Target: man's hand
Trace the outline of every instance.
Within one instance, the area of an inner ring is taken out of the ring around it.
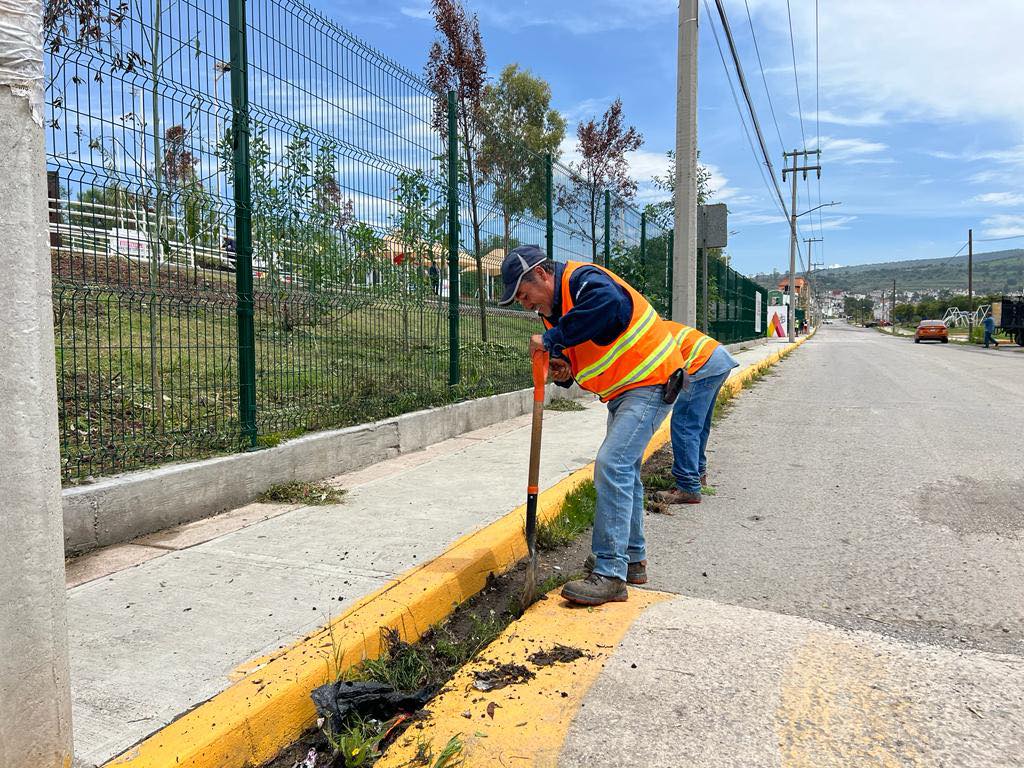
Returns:
[[[551,358],[549,364],[549,373],[551,380],[559,383],[563,383],[572,379],[572,373],[571,368],[568,362],[559,358]]]
[[[535,353],[544,351],[543,335],[539,334],[535,334],[531,336],[529,345],[528,354],[532,358]]]

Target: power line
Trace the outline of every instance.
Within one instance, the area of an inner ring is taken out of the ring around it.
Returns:
[[[749,7],[748,0],[744,0],[749,25],[756,55],[764,86],[767,99],[772,117],[780,144],[780,150],[785,152],[785,144],[782,138],[781,133],[774,109],[767,82],[762,60],[760,56],[759,49],[750,11]]]
[[[741,87],[758,140],[765,163],[768,169],[777,199],[784,215],[788,215],[786,207],[764,139],[742,67],[722,0],[715,0],[722,26]],[[708,0],[703,0],[707,12],[710,18],[710,10],[708,6]],[[718,41],[717,32],[715,32],[716,44]],[[711,28],[714,32],[714,24]]]
[[[743,128],[762,180],[767,188],[771,191],[762,163],[757,159],[757,150],[754,146],[746,121],[735,90],[727,63],[714,24],[710,24],[720,56],[727,81],[729,85],[741,124]],[[710,19],[710,10],[707,4],[707,0],[704,0],[705,9]],[[780,211],[784,217],[788,215],[783,207]],[[773,200],[778,206],[778,201]]]
[[[1024,238],[1024,233],[1019,235],[1007,236],[1002,237],[990,238],[973,238],[977,242],[989,242],[1009,240],[1016,239]]]
[[[803,143],[803,149],[806,149],[806,140],[803,117],[796,60],[795,51],[795,39],[793,30],[790,0],[787,0],[787,13],[789,24],[789,29],[793,66],[797,105],[801,129],[801,135]]]
[[[819,149],[821,145],[820,126],[820,57],[819,34],[820,29],[819,20],[819,0],[815,0],[815,100],[816,146]],[[824,246],[822,216],[822,212],[820,208],[817,213],[819,234],[822,238],[822,244],[820,248],[820,255],[824,259]],[[822,203],[821,192],[821,181],[819,176],[817,180],[818,205]]]

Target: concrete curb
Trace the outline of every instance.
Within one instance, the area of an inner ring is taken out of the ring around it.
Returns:
[[[147,534],[214,515],[249,503],[272,485],[291,482],[310,482],[356,470],[529,412],[532,407],[532,388],[402,415],[362,425],[307,434],[268,449],[170,465],[105,478],[93,484],[63,489],[63,510],[65,556],[77,555],[97,548],[127,542]],[[547,398],[591,396],[577,387],[560,391],[550,384]]]
[[[428,628],[447,617],[454,608],[483,589],[490,572],[503,573],[528,554],[524,537],[525,506],[521,506],[493,523],[456,541],[443,555],[410,571],[365,598],[324,627],[276,654],[249,662],[238,668],[244,677],[105,765],[138,768],[164,768],[169,765],[185,768],[241,768],[270,760],[315,723],[315,712],[309,693],[347,668],[380,654],[380,630],[394,628],[406,642],[416,642]],[[540,493],[538,501],[538,520],[547,521],[557,515],[567,494],[593,477],[593,462]],[[726,384],[739,393],[745,380],[773,364],[805,342],[810,335],[730,377]],[[669,419],[665,420],[646,448],[645,459],[669,442]]]

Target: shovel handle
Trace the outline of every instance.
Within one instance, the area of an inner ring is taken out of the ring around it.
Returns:
[[[548,372],[549,358],[547,351],[540,350],[532,355],[532,370],[534,389],[532,422],[528,484],[528,494],[536,494],[538,484],[543,410],[545,394],[545,385]]]
[[[550,357],[546,351],[539,350],[532,355],[532,372],[534,389],[528,479],[526,514],[526,536],[531,562],[535,568],[537,514],[537,502],[539,478],[539,470],[545,389]]]
[[[548,374],[549,364],[549,355],[547,351],[539,350],[532,354],[532,375],[534,387],[534,402],[544,402],[544,390]]]

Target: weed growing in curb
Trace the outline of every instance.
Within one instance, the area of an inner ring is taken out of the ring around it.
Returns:
[[[537,525],[537,547],[541,550],[552,550],[569,545],[593,524],[596,505],[596,489],[592,481],[586,481],[567,495],[560,512],[555,518]]]
[[[574,400],[566,398],[554,398],[545,406],[545,410],[571,412],[582,411],[586,410],[585,406]]]
[[[414,766],[422,766],[432,768],[454,768],[462,763],[461,754],[464,746],[460,738],[461,734],[457,734],[451,738],[434,762],[432,746],[430,742],[421,740],[417,742],[417,751],[410,764]]]
[[[323,505],[338,504],[342,502],[347,491],[322,483],[310,483],[294,482],[272,486],[258,497],[258,501],[268,503],[298,503],[308,505]]]

